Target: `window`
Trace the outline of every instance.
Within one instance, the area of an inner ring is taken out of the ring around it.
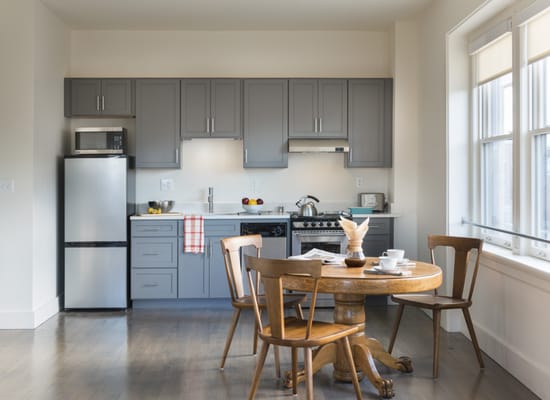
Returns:
[[[475,202],[479,205],[477,218],[482,224],[496,229],[483,229],[481,234],[489,242],[512,249],[517,253],[530,255],[550,260],[550,244],[530,238],[528,236],[550,241],[550,11],[547,0],[537,0],[526,9],[514,16],[517,29],[513,30],[511,20],[496,25],[472,41],[470,47],[472,58],[474,107],[473,111],[474,147],[477,151],[479,167],[474,169],[474,182],[479,182]],[[519,46],[513,49],[512,40],[517,33]],[[526,236],[521,237],[506,232],[517,232]],[[513,64],[519,66],[518,70],[511,69]],[[519,194],[520,188],[529,188]]]

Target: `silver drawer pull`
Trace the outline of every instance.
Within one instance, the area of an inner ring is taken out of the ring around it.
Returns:
[[[148,288],[160,286],[159,285],[158,283],[151,283],[149,284],[144,284],[143,287]]]
[[[159,253],[144,253],[143,256],[159,256]]]
[[[142,229],[142,232],[158,232],[161,230],[157,229],[150,228],[148,229]]]

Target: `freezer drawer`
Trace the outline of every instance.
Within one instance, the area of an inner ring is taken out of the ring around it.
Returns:
[[[65,308],[127,308],[127,247],[71,247],[65,249]]]

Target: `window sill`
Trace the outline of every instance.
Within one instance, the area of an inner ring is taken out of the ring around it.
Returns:
[[[484,243],[481,259],[481,264],[496,271],[504,274],[510,277],[524,282],[550,293],[550,262],[539,259],[534,257],[526,256],[513,255],[511,251],[491,244]]]

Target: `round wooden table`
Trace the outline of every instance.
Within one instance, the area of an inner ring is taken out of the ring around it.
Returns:
[[[394,396],[392,379],[383,379],[379,374],[374,363],[376,359],[388,367],[405,372],[412,372],[412,364],[409,357],[394,358],[387,352],[379,341],[365,336],[365,295],[395,294],[425,291],[434,289],[440,286],[442,282],[442,271],[437,265],[417,261],[414,266],[408,266],[398,269],[404,273],[400,276],[376,274],[365,274],[364,269],[371,269],[378,259],[369,257],[364,267],[356,268],[349,268],[343,265],[324,265],[323,270],[323,275],[319,283],[319,293],[333,293],[335,300],[334,319],[337,323],[362,326],[359,333],[350,338],[356,367],[360,380],[365,375],[378,390],[381,397],[390,398]],[[334,377],[339,380],[346,381],[351,381],[351,375],[344,354],[340,352],[335,343],[320,348],[314,355],[313,366],[314,373],[327,363],[334,363]],[[296,275],[292,276],[288,275],[283,278],[283,286],[289,290],[311,292],[313,288],[313,279]],[[304,376],[300,375],[299,380]]]

